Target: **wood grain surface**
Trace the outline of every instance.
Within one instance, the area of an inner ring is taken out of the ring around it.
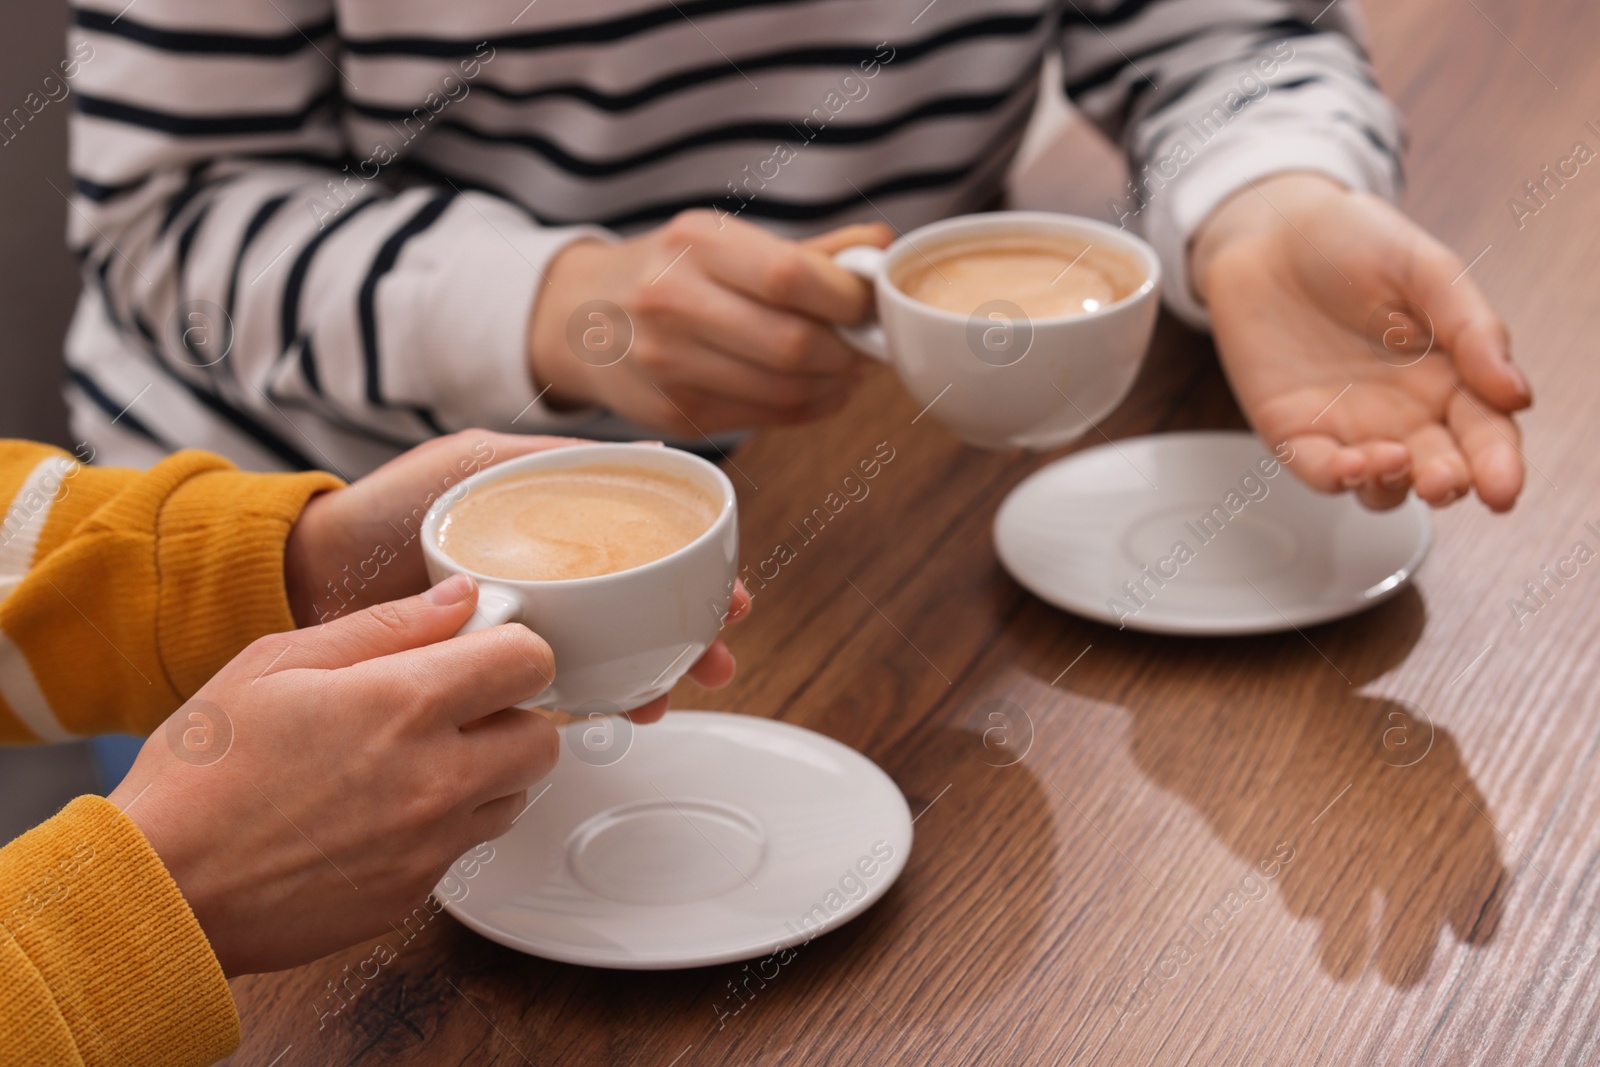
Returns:
[[[543,962],[488,943],[442,915],[322,1028],[313,1007],[367,946],[288,973],[236,981],[245,1038],[233,1064],[626,1064],[691,1067],[721,1064],[1591,1064],[1600,1062],[1600,738],[1596,680],[1600,565],[1589,565],[1519,620],[1507,605],[1580,539],[1600,548],[1600,462],[1596,434],[1600,166],[1589,165],[1519,224],[1507,202],[1581,141],[1600,149],[1600,9],[1585,0],[1402,0],[1369,7],[1375,66],[1411,122],[1408,209],[1463,256],[1510,323],[1539,401],[1525,422],[1529,486],[1513,514],[1495,518],[1471,500],[1437,516],[1435,548],[1414,588],[1373,612],[1298,635],[1194,641],[1120,632],[1057,612],[1021,590],[996,564],[989,528],[1002,496],[1051,457],[962,447],[880,372],[845,412],[823,424],[758,435],[726,465],[741,493],[744,561],[759,561],[787,541],[796,554],[757,595],[752,619],[729,634],[742,666],[734,686],[715,695],[684,686],[676,703],[781,718],[843,740],[884,766],[918,812],[915,847],[899,884],[867,915],[807,945],[769,982],[752,981],[738,964],[674,973],[615,973]],[[1242,424],[1205,340],[1165,321],[1134,396],[1100,428],[1109,437]],[[1101,215],[1121,180],[1110,152],[1076,130],[1036,159],[1015,185],[1016,202]],[[894,453],[869,490],[808,541],[794,527],[883,442]]]

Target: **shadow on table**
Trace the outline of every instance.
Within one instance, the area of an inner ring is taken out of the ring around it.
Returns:
[[[1263,861],[1293,855],[1273,880],[1289,914],[1318,923],[1320,965],[1333,979],[1351,980],[1371,967],[1397,988],[1414,985],[1424,976],[1444,925],[1466,945],[1483,946],[1496,935],[1507,879],[1486,800],[1473,782],[1454,737],[1433,723],[1438,711],[1359,694],[1357,688],[1403,663],[1422,632],[1426,614],[1420,595],[1410,590],[1387,604],[1349,620],[1297,634],[1245,639],[1187,640],[1139,636],[1154,662],[1135,698],[1117,697],[1132,716],[1130,754],[1144,774],[1200,811],[1219,838],[1253,870]],[[1093,688],[1095,672],[1083,672],[1071,688]]]

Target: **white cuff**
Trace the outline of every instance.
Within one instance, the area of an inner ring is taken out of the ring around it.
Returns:
[[[431,267],[434,281],[418,314],[409,317],[418,333],[417,348],[426,364],[433,409],[446,427],[456,429],[475,426],[504,431],[527,432],[579,425],[596,417],[594,409],[554,412],[536,398],[528,364],[527,334],[536,296],[543,289],[546,267],[565,246],[580,239],[617,240],[609,231],[591,225],[544,229],[512,205],[497,197],[465,192],[436,225],[450,227],[450,242]]]
[[[1341,143],[1342,131],[1317,134],[1234,130],[1229,140],[1198,156],[1169,187],[1155,194],[1144,215],[1144,234],[1159,255],[1165,277],[1163,298],[1170,311],[1195,329],[1209,330],[1209,313],[1192,290],[1188,269],[1189,244],[1197,229],[1223,201],[1251,182],[1286,171],[1308,171],[1323,174],[1355,190],[1374,193],[1392,199],[1397,193],[1397,183],[1392,172],[1374,165],[1373,152]]]

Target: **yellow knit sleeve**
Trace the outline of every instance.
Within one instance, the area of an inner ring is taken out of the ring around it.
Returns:
[[[87,467],[60,451],[25,442],[0,442],[0,615],[0,743],[55,741],[102,732],[148,733],[249,642],[262,635],[294,629],[283,580],[283,550],[288,531],[313,493],[343,484],[327,473],[273,475],[238,472],[222,458],[202,452],[181,452],[148,471]]]
[[[188,904],[141,832],[116,806],[99,797],[80,797],[54,817],[0,849],[0,1064],[164,1067],[208,1064],[232,1052],[239,1042],[239,1021],[224,974]]]

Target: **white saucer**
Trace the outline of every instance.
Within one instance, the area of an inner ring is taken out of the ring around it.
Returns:
[[[693,967],[759,957],[802,942],[863,912],[889,888],[906,864],[912,841],[911,816],[905,799],[891,779],[865,756],[827,737],[783,722],[725,713],[673,711],[660,723],[630,730],[624,719],[565,726],[561,759],[507,835],[490,843],[494,856],[465,878],[460,864],[435,892],[460,922],[496,942],[547,959],[598,967],[654,969]]]
[[[1168,634],[1229,635],[1272,632],[1308,626],[1353,614],[1393,596],[1409,582],[1432,544],[1428,507],[1414,496],[1390,512],[1369,512],[1349,494],[1325,495],[1310,489],[1288,470],[1273,464],[1273,452],[1249,433],[1197,432],[1135,437],[1076,453],[1033,473],[1008,495],[994,521],[994,538],[1000,562],[1020,584],[1056,607],[1116,626]]]

